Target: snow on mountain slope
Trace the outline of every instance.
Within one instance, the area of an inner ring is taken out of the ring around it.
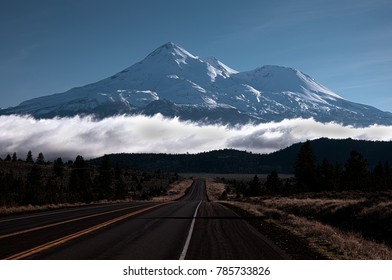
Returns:
[[[309,76],[295,69],[281,66],[264,66],[251,71],[239,72],[232,69],[213,57],[202,58],[194,55],[176,44],[167,43],[152,52],[143,60],[106,79],[62,93],[28,100],[15,107],[1,110],[0,114],[30,114],[36,117],[71,116],[78,114],[94,114],[99,117],[121,114],[146,114],[151,115],[159,113],[169,116],[177,116],[182,119],[214,123],[219,122],[231,124],[253,122],[278,121],[287,118],[310,117],[323,122],[333,121],[356,126],[365,126],[371,124],[392,124],[392,114],[369,106],[353,103],[345,99],[318,83]]]
[[[267,65],[256,69],[252,71],[243,72],[236,75],[236,78],[247,82],[255,87],[263,88],[265,91],[280,92],[292,91],[293,92],[303,92],[308,91],[322,94],[322,95],[326,96],[330,95],[332,99],[338,98],[343,99],[341,97],[325,87],[319,84],[310,77],[303,73],[295,69],[286,67],[279,66]]]

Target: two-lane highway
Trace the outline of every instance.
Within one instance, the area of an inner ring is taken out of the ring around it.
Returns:
[[[155,203],[126,203],[122,204],[100,205],[58,210],[41,213],[30,214],[0,219],[0,258],[15,259],[25,258],[34,254],[76,238],[120,220],[136,214],[142,211],[159,206]]]
[[[218,203],[209,202],[206,193],[205,181],[200,179],[195,181],[181,200],[167,203],[130,203],[84,207],[47,212],[0,219],[0,257],[11,259],[118,259],[242,259],[274,259],[287,258],[287,256],[262,236],[231,210]]]

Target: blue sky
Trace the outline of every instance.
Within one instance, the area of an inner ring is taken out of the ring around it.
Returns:
[[[0,0],[0,107],[14,106],[27,99],[60,92],[105,78],[139,61],[156,48],[169,41],[177,43],[195,55],[216,57],[229,66],[239,71],[250,70],[263,65],[272,64],[294,67],[309,75],[322,84],[349,100],[374,106],[392,112],[392,2],[383,0],[291,1],[270,1],[258,0],[236,1],[211,0],[185,1],[168,0],[164,1],[142,0],[117,1],[81,0],[76,1],[54,0]]]

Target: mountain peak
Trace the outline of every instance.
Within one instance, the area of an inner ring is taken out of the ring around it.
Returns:
[[[161,46],[160,48],[164,48],[169,49],[179,48],[180,46],[177,44],[173,42],[170,41],[166,43]]]
[[[178,65],[183,64],[187,64],[186,61],[189,58],[194,59],[198,59],[198,57],[192,54],[177,44],[176,44],[172,42],[168,42],[155,50],[146,57],[146,59],[150,59],[160,57],[164,57],[168,59],[174,59],[177,63]]]
[[[230,68],[214,57],[197,57],[173,42],[167,42],[152,52],[143,60],[112,76],[95,83],[72,89],[66,92],[25,101],[16,107],[0,110],[0,114],[28,114],[39,117],[67,116],[81,114],[94,114],[101,117],[110,116],[114,114],[151,114],[159,113],[170,117],[177,116],[185,120],[213,123],[229,123],[234,125],[240,123],[278,121],[291,118],[311,118],[324,122],[332,121],[357,126],[373,124],[392,124],[392,115],[368,106],[351,102],[342,98],[307,75],[293,68],[273,65],[268,65],[244,72],[238,72]]]
[[[170,41],[162,45],[152,52],[153,53],[158,52],[156,53],[167,52],[171,52],[177,50],[183,49],[182,47],[177,44],[173,42]]]
[[[239,73],[224,64],[214,57],[201,58],[192,54],[177,44],[172,42],[168,42],[155,50],[144,59],[140,64],[146,64],[142,67],[147,66],[145,69],[156,74],[158,69],[161,74],[165,73],[166,76],[172,77],[176,76],[182,79],[188,80],[197,83],[214,82],[217,77],[227,78],[234,74]]]

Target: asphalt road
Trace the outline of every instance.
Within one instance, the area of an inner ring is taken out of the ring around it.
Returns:
[[[160,260],[169,259],[286,259],[287,255],[259,233],[244,220],[231,210],[220,204],[208,201],[206,193],[204,180],[200,179],[195,181],[181,200],[167,203],[152,203],[146,202],[117,204],[82,207],[15,216],[0,219],[0,259],[68,259],[77,260],[86,259],[90,260],[99,259],[156,259]]]

